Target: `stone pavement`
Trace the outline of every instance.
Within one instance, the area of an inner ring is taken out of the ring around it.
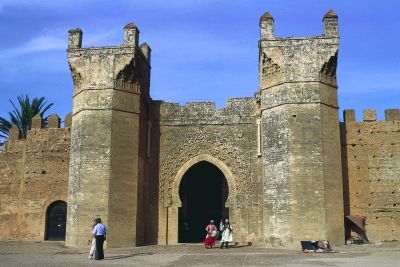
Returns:
[[[336,253],[322,254],[305,254],[298,251],[293,251],[244,246],[221,250],[217,248],[210,250],[206,250],[200,245],[155,246],[115,249],[105,249],[106,258],[102,261],[88,261],[88,249],[64,248],[63,243],[57,242],[31,243],[10,243],[0,242],[0,266],[14,267],[41,266],[39,267],[56,266],[62,267],[67,266],[184,266],[339,266],[370,267],[400,266],[400,242],[393,242],[385,243],[381,246],[374,245],[344,246],[335,248]]]

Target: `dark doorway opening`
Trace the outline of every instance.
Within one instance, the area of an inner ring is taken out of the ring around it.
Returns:
[[[55,201],[47,207],[46,218],[46,223],[45,240],[60,241],[64,241],[66,233],[66,221],[67,207],[67,203],[63,201]]]
[[[229,209],[225,207],[225,203],[228,197],[228,186],[226,178],[219,168],[212,164],[206,161],[201,161],[190,168],[184,175],[181,181],[179,189],[179,193],[182,205],[179,209],[179,226],[178,242],[183,243],[195,243],[204,241],[206,233],[205,229],[211,219],[213,219],[218,228],[221,219],[229,218]]]

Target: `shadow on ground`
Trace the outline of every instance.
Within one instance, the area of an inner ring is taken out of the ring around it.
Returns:
[[[134,254],[122,255],[118,255],[106,257],[105,258],[104,260],[111,260],[122,259],[134,257],[139,256],[146,256],[153,255],[153,253],[136,253]]]

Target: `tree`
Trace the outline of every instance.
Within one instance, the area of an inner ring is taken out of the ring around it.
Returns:
[[[8,135],[9,131],[13,125],[16,125],[19,129],[23,138],[26,138],[27,131],[31,129],[31,120],[35,115],[40,114],[45,121],[47,121],[47,117],[44,117],[44,113],[50,109],[53,105],[53,103],[48,104],[44,97],[38,98],[33,98],[32,103],[27,95],[22,95],[17,97],[18,103],[16,106],[13,101],[9,100],[13,108],[12,112],[8,112],[9,120],[6,119],[0,116],[0,144],[4,143],[4,140],[8,139]]]

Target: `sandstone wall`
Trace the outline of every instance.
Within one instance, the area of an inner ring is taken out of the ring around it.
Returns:
[[[42,241],[45,239],[46,211],[49,205],[55,201],[60,200],[67,201],[67,191],[70,142],[70,133],[69,116],[66,116],[66,128],[57,128],[60,126],[49,123],[49,128],[35,128],[28,131],[26,139],[18,139],[18,134],[15,135],[11,134],[6,150],[0,153],[0,240]]]
[[[259,66],[262,130],[264,221],[264,243],[274,246],[298,247],[300,240],[309,240],[328,239],[334,244],[344,244],[342,186],[341,167],[336,72],[339,45],[337,16],[331,11],[323,17],[325,35],[310,37],[291,37],[287,38],[275,37],[274,30],[274,20],[269,13],[265,13],[260,20],[260,37],[259,45],[260,51]]]
[[[226,206],[229,206],[229,215],[235,230],[235,239],[239,242],[251,241],[262,243],[262,201],[261,196],[262,192],[261,169],[257,140],[259,136],[257,132],[257,118],[258,106],[255,98],[239,98],[228,100],[226,108],[217,110],[213,102],[199,102],[189,103],[183,106],[174,103],[156,102],[154,108],[159,110],[160,148],[159,166],[160,172],[159,183],[159,224],[158,243],[163,244],[173,244],[177,242],[178,222],[179,183],[175,183],[176,178],[185,174],[180,170],[184,165],[191,166],[201,160],[209,161],[223,171],[228,182],[229,194]]]
[[[400,232],[398,231],[400,224],[400,110],[385,110],[385,121],[377,121],[375,110],[365,110],[363,121],[355,121],[355,110],[346,110],[344,112],[345,122],[341,125],[342,139],[342,150],[343,172],[345,199],[345,215],[357,215],[366,217],[366,224],[367,236],[370,241],[389,240],[400,240]]]
[[[68,204],[67,234],[66,245],[80,247],[86,247],[86,236],[95,217],[100,217],[108,227],[108,235],[106,245],[110,247],[120,247],[146,244],[146,225],[154,222],[146,222],[147,202],[146,195],[147,185],[151,179],[147,176],[149,165],[145,149],[147,142],[147,124],[149,108],[150,64],[150,49],[146,43],[139,46],[139,29],[131,23],[124,26],[124,42],[118,46],[82,48],[82,31],[78,29],[69,30],[68,59],[74,85],[72,124],[71,134],[72,138]]]

